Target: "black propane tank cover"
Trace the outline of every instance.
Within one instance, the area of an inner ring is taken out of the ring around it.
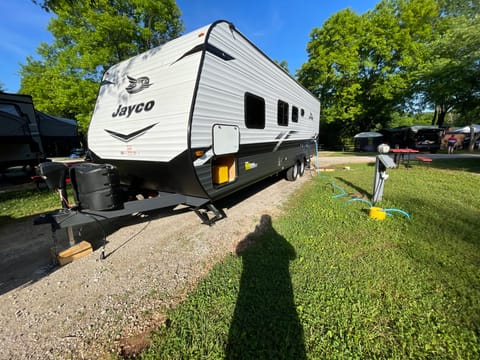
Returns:
[[[49,189],[53,190],[60,189],[65,189],[65,181],[67,173],[68,168],[65,164],[56,162],[44,162],[39,164],[39,173],[44,179]]]
[[[113,210],[123,208],[123,193],[121,189],[118,171],[113,165],[107,164],[83,163],[75,166],[70,170],[70,175],[74,191],[74,196],[77,203],[81,209],[98,210]]]

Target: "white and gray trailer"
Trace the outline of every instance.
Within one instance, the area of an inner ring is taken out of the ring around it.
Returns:
[[[218,21],[151,50],[113,66],[104,74],[88,133],[89,148],[95,162],[112,163],[119,171],[122,182],[134,187],[184,194],[208,199],[213,201],[271,175],[287,170],[289,179],[294,180],[298,173],[302,174],[306,163],[314,151],[319,129],[320,101],[304,88],[246,38],[230,22]]]
[[[120,182],[134,194],[147,190],[159,192],[158,207],[175,201],[196,207],[213,202],[269,176],[284,172],[290,181],[302,174],[314,150],[319,131],[320,101],[271,60],[229,22],[218,21],[111,67],[103,76],[88,133],[88,148],[94,163],[110,164],[118,170]],[[109,217],[125,213],[124,209],[111,211]],[[135,205],[135,211],[139,211],[142,205]],[[149,199],[153,207],[156,200]]]

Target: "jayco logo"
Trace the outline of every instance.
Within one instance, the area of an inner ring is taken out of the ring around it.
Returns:
[[[124,116],[129,117],[134,113],[148,112],[153,108],[155,104],[155,100],[151,100],[145,103],[143,102],[131,105],[126,105],[120,104],[116,110],[116,111],[112,113],[112,117],[120,117]],[[150,79],[146,76],[135,78],[127,75],[130,84],[124,89],[130,94],[135,94],[151,86]]]
[[[130,94],[135,94],[151,86],[150,80],[148,77],[144,76],[145,77],[134,78],[127,75],[127,77],[130,83],[125,89]]]
[[[141,103],[130,105],[129,106],[120,104],[117,109],[113,114],[112,112],[112,117],[117,117],[126,116],[127,118],[135,112],[136,113],[140,113],[144,111],[147,112],[151,110],[154,106],[155,104],[155,100],[151,100],[145,103]]]

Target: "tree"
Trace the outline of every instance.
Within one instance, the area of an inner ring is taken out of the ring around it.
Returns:
[[[437,35],[429,45],[429,53],[424,62],[420,65],[416,74],[418,80],[413,84],[416,92],[425,106],[435,107],[435,114],[431,123],[443,126],[446,114],[450,111],[454,111],[463,118],[463,122],[471,124],[472,120],[480,116],[480,85],[478,81],[480,77],[480,18],[478,14],[472,14],[470,8],[465,3],[478,7],[478,1],[442,1],[443,5],[442,12],[443,16],[439,18],[435,28]]]
[[[55,12],[65,6],[71,6],[75,4],[77,2],[74,0],[32,0],[33,3],[38,5],[43,9],[49,12]],[[95,5],[96,0],[88,0],[82,2],[86,5],[96,6]]]
[[[359,16],[349,9],[336,13],[326,21],[321,29],[314,29],[311,34],[311,39],[307,46],[309,60],[302,67],[297,75],[299,79],[304,85],[321,98],[322,104],[322,124],[339,123],[334,127],[342,129],[341,137],[352,136],[355,132],[371,130],[382,127],[389,123],[393,112],[404,106],[404,99],[411,80],[411,70],[423,56],[424,50],[423,46],[431,35],[432,19],[439,14],[434,0],[384,0],[379,3],[375,9]]]
[[[58,1],[43,1],[44,6],[56,13],[57,17],[52,19],[48,27],[55,39],[52,44],[41,43],[37,51],[43,60],[34,60],[31,56],[21,68],[22,79],[20,92],[31,94],[38,109],[55,115],[77,119],[82,132],[87,129],[102,74],[112,65],[137,54],[157,46],[179,35],[183,29],[179,10],[174,0],[99,0],[79,2],[72,2],[68,0]]]
[[[456,25],[444,33],[442,37],[432,44],[432,54],[429,60],[420,67],[418,75],[418,91],[423,96],[422,100],[427,104],[435,105],[437,117],[433,119],[433,123],[443,126],[447,111],[454,110],[465,118],[479,112],[480,106],[480,85],[478,81],[480,77],[480,34],[479,30],[480,22],[459,18],[455,20]]]
[[[274,62],[278,65],[289,74],[290,74],[290,72],[288,68],[288,64],[287,61],[283,60],[279,62],[278,60],[274,60]]]
[[[479,14],[480,14],[480,0],[437,0],[443,16],[465,16],[469,18],[473,18]]]
[[[360,85],[356,76],[359,65],[360,38],[357,31],[362,32],[363,24],[363,19],[354,13],[349,8],[334,15],[325,22],[322,28],[315,28],[310,35],[311,39],[307,46],[307,51],[309,59],[297,73],[298,80],[307,87],[310,91],[321,99],[322,103],[321,119],[323,123],[341,122],[346,125],[353,121],[358,114],[362,112],[361,105],[355,101],[361,91]]]

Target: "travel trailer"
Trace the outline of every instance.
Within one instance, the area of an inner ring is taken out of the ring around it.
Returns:
[[[362,132],[354,135],[354,152],[376,152],[378,145],[383,144],[383,135],[378,132]]]
[[[88,209],[90,216],[80,219],[68,215],[68,221],[62,221],[62,226],[91,221],[94,214],[99,219],[119,216],[136,211],[182,204],[198,209],[204,206],[213,211],[217,220],[221,214],[212,206],[213,202],[269,176],[284,173],[287,179],[292,181],[302,175],[315,148],[319,130],[320,101],[264,54],[228,21],[218,21],[111,67],[103,76],[88,132],[89,153],[93,163],[76,166],[70,172],[78,209]],[[54,164],[46,165],[44,173],[56,172]],[[134,197],[146,200],[125,201]]]
[[[4,170],[9,167],[14,166],[32,166],[38,164],[40,160],[45,158],[38,125],[32,99],[30,96],[4,93],[0,93],[0,170]]]
[[[319,128],[320,101],[305,89],[239,32],[231,22],[219,21],[109,68],[103,77],[88,133],[89,148],[94,162],[111,164],[117,168],[122,182],[133,188],[156,190],[185,194],[214,201],[270,175],[284,171],[290,181],[303,173],[306,163],[314,151]]]
[[[392,147],[396,147],[403,148],[407,147],[421,151],[428,151],[432,153],[436,153],[440,149],[441,141],[444,131],[444,129],[437,126],[416,125],[414,126],[406,126],[388,129],[383,129],[379,131],[383,134],[383,139]]]
[[[0,92],[0,171],[13,166],[35,166],[48,157],[63,156],[68,156],[72,147],[78,147],[80,142],[76,122],[72,120],[59,118],[36,111],[31,96],[27,95],[4,93]]]

